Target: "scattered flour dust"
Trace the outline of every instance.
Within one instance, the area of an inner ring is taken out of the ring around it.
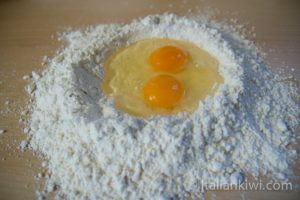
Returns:
[[[67,40],[68,45],[49,61],[46,69],[40,74],[33,72],[33,83],[27,88],[35,102],[31,105],[32,114],[28,126],[29,146],[46,157],[48,170],[50,175],[44,191],[39,193],[39,197],[45,196],[55,188],[59,188],[56,194],[57,199],[178,199],[199,198],[201,194],[201,184],[235,184],[249,176],[265,176],[278,181],[287,181],[292,175],[291,167],[297,155],[296,150],[291,147],[296,141],[295,129],[298,124],[299,108],[296,103],[297,91],[269,69],[255,45],[225,25],[200,17],[180,17],[170,14],[146,16],[129,24],[100,25],[81,31],[75,31],[63,34],[63,39]],[[207,97],[192,115],[184,113],[174,116],[158,116],[148,119],[134,117],[115,109],[113,100],[103,94],[99,85],[103,76],[103,64],[107,56],[118,48],[140,40],[153,37],[164,37],[190,41],[207,51],[220,61],[219,72],[226,79],[214,97]]]

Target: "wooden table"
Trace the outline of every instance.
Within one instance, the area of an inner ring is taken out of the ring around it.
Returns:
[[[22,152],[18,149],[19,143],[27,136],[21,132],[24,127],[19,122],[21,110],[29,100],[23,87],[29,82],[21,79],[25,75],[30,74],[32,70],[41,69],[41,63],[44,55],[52,56],[61,44],[52,37],[69,27],[80,28],[101,23],[111,23],[128,22],[132,19],[154,13],[173,12],[181,15],[205,13],[208,7],[216,13],[216,19],[220,20],[233,18],[237,19],[249,29],[255,25],[256,36],[255,40],[268,54],[266,59],[274,68],[279,69],[284,65],[295,67],[294,75],[299,78],[300,72],[300,0],[250,0],[246,1],[236,0],[213,0],[209,1],[197,0],[112,0],[86,0],[82,1],[76,0],[31,0],[27,1],[13,0],[1,0],[0,5],[0,128],[7,131],[0,136],[0,200],[22,200],[35,199],[35,190],[40,187],[42,181],[36,182],[34,177],[42,168],[40,159],[30,151]],[[300,192],[280,192],[248,191],[243,194],[246,199],[299,199]],[[233,191],[217,192],[217,199],[238,199],[242,197],[240,193]],[[296,169],[298,176],[300,170]],[[208,197],[213,195],[209,192]]]

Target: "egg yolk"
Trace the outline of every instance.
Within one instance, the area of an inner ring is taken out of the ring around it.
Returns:
[[[152,78],[146,82],[143,88],[144,101],[149,105],[155,107],[157,107],[169,109],[174,107],[180,101],[184,94],[184,89],[179,81],[173,77],[168,75],[159,75]]]
[[[187,59],[187,55],[185,52],[178,48],[174,46],[164,46],[162,47],[157,49],[152,52],[150,56],[149,61],[151,65],[155,70],[168,72],[175,73],[180,71],[184,69],[184,65],[183,65]]]

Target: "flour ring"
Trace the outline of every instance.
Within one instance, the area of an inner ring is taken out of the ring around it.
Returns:
[[[298,123],[299,108],[291,97],[292,89],[280,82],[278,78],[263,61],[255,45],[223,25],[200,18],[179,17],[171,14],[165,14],[146,17],[124,25],[101,25],[82,31],[74,31],[66,34],[62,37],[68,41],[68,45],[53,58],[41,76],[33,78],[37,89],[32,93],[35,100],[29,125],[31,132],[30,146],[45,155],[48,160],[47,167],[51,176],[46,184],[50,189],[55,183],[61,187],[57,195],[57,199],[135,199],[142,198],[146,199],[171,198],[187,199],[190,194],[197,196],[202,185],[207,183],[212,184],[216,183],[227,184],[235,180],[240,181],[246,173],[256,176],[271,174],[273,179],[284,180],[292,174],[290,167],[296,155],[288,144],[293,143],[294,129]],[[213,97],[207,97],[192,115],[184,113],[167,117],[158,116],[148,119],[137,118],[116,110],[112,99],[104,95],[101,91],[100,83],[103,76],[103,64],[107,56],[117,48],[150,37],[165,37],[190,41],[206,50],[220,61],[220,73],[224,78],[224,83]]]

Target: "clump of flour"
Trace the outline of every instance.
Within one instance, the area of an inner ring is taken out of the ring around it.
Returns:
[[[200,18],[177,17],[171,14],[165,14],[146,17],[125,25],[101,25],[82,31],[75,31],[64,34],[63,38],[67,40],[68,45],[49,61],[48,67],[39,75],[35,72],[33,77],[34,89],[31,94],[34,101],[31,118],[29,124],[30,146],[47,158],[47,165],[50,175],[45,192],[50,191],[58,184],[57,199],[167,199],[171,198],[186,199],[190,196],[199,197],[201,184],[213,184],[218,182],[222,184],[237,183],[247,175],[258,176],[266,175],[276,180],[285,181],[292,175],[291,166],[296,156],[296,151],[291,147],[296,139],[295,130],[298,123],[299,108],[294,100],[296,92],[271,71],[263,61],[258,49],[250,42],[223,25]],[[103,64],[107,55],[119,48],[139,40],[153,37],[165,37],[189,41],[204,49],[220,61],[219,72],[224,78],[224,83],[213,97],[207,97],[192,115],[184,113],[174,116],[157,116],[147,119],[134,117],[115,109],[113,100],[102,93],[100,83],[104,75]]]

